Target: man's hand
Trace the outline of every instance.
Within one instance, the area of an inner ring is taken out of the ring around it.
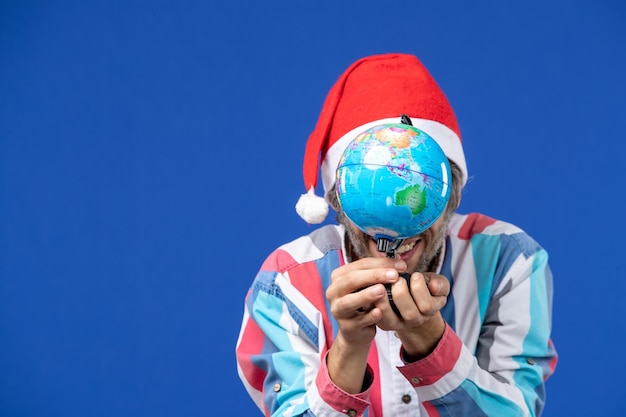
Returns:
[[[402,317],[398,317],[394,312],[389,304],[379,300],[375,306],[382,311],[384,317],[376,324],[382,329],[396,331],[402,342],[407,357],[412,360],[416,360],[426,356],[435,348],[445,329],[445,323],[440,313],[441,308],[445,306],[450,289],[449,282],[444,276],[432,273],[414,273],[409,280],[400,279],[392,285],[391,290],[394,302]]]
[[[327,363],[330,376],[336,385],[348,392],[355,393],[361,392],[366,369],[369,350],[376,333],[376,325],[383,317],[383,311],[380,307],[391,310],[384,285],[396,283],[399,279],[399,272],[406,270],[406,265],[403,261],[390,258],[362,258],[338,268],[331,274],[331,284],[325,293],[330,305],[330,309],[339,326],[339,331],[327,357]]]

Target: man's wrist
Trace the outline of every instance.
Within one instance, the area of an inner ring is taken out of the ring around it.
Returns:
[[[362,392],[364,386],[372,383],[368,381],[367,368],[367,359],[369,351],[369,345],[355,347],[347,344],[339,332],[327,355],[327,364],[329,375],[333,383],[348,393],[355,394]]]
[[[426,357],[434,351],[442,337],[445,330],[446,324],[441,315],[437,314],[418,328],[411,329],[397,332],[402,342],[403,352],[403,359],[407,362],[414,362]]]

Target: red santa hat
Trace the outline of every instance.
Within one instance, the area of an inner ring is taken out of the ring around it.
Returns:
[[[448,158],[460,166],[463,186],[467,180],[467,170],[458,123],[449,102],[429,72],[415,56],[397,53],[368,56],[353,63],[339,78],[328,93],[315,128],[309,137],[305,151],[303,169],[305,188],[308,192],[300,197],[295,209],[307,223],[316,224],[324,221],[328,212],[328,205],[325,199],[315,195],[320,165],[325,195],[335,182],[335,174],[339,160],[348,144],[361,132],[373,126],[388,123],[400,123],[401,114],[409,116],[413,126],[427,133],[438,143]]]

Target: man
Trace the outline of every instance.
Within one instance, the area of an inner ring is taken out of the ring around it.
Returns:
[[[403,54],[385,54],[366,57],[349,66],[330,90],[316,126],[307,143],[304,161],[305,193],[295,209],[308,223],[321,223],[327,215],[326,200],[337,213],[338,225],[327,225],[277,249],[263,263],[246,298],[244,316],[236,350],[239,375],[248,392],[266,416],[520,416],[540,416],[545,402],[544,382],[554,371],[557,356],[551,341],[552,278],[545,250],[518,227],[476,213],[464,215],[456,213],[462,188],[468,177],[460,132],[453,109],[433,78],[415,56]],[[427,231],[405,240],[393,259],[378,251],[374,240],[351,223],[336,200],[335,176],[340,156],[354,137],[370,127],[388,123],[400,123],[402,117],[437,141],[449,160],[452,174],[452,193],[444,213]],[[321,170],[326,201],[315,195],[318,171]],[[392,297],[400,315],[393,312],[384,284],[391,284]],[[402,272],[410,273],[409,281],[399,277]]]

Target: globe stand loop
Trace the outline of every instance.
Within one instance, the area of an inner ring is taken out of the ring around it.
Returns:
[[[401,246],[404,240],[405,239],[396,239],[385,237],[375,237],[376,242],[377,246],[377,250],[380,252],[385,252],[388,258],[395,258],[395,252],[397,248]]]
[[[381,237],[376,237],[377,250],[380,252],[385,252],[387,258],[395,258],[395,253],[397,249],[403,244],[404,239],[396,239],[385,237]],[[402,318],[401,314],[398,309],[393,300],[391,289],[391,284],[384,284],[387,294],[390,305],[392,309],[399,318]],[[398,274],[407,281],[407,285],[409,286],[409,293],[410,291],[410,274],[405,272]]]

